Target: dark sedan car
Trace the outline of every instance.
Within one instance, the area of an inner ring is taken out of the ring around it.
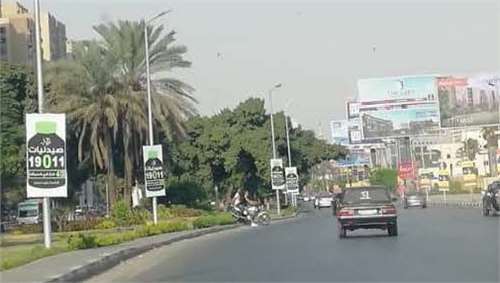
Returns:
[[[356,188],[348,189],[344,192],[337,209],[337,216],[339,235],[340,239],[347,236],[347,230],[352,231],[359,229],[378,229],[387,230],[390,236],[398,236],[397,219],[397,212],[390,196],[386,189],[382,187],[364,187],[362,188]]]

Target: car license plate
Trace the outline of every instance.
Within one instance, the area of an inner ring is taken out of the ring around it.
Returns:
[[[371,209],[373,210],[359,210],[358,213],[360,215],[372,215],[377,214],[377,210],[375,209]]]

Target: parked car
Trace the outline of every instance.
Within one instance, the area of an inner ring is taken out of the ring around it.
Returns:
[[[341,239],[347,236],[347,231],[353,231],[359,229],[378,229],[387,230],[390,236],[398,236],[397,215],[397,211],[389,194],[385,187],[364,187],[360,188],[349,188],[344,193],[337,210],[338,234]]]
[[[333,198],[332,194],[331,194],[327,192],[322,192],[324,193],[320,193],[316,198],[314,204],[315,208],[321,209],[322,208],[327,207],[331,207],[332,205]]]
[[[303,199],[304,202],[309,202],[310,200],[309,196],[304,196]]]
[[[427,206],[426,199],[425,195],[419,192],[408,192],[407,194],[406,192],[403,201],[403,207],[406,209],[410,207],[417,207],[426,208]]]

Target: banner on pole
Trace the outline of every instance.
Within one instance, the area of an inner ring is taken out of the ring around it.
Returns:
[[[165,188],[165,177],[163,165],[162,145],[153,145],[151,146],[143,146],[144,173],[145,183],[145,187],[146,197],[153,197],[164,196],[166,195]]]
[[[66,155],[66,139],[65,114],[26,114],[26,158],[27,180],[27,198],[50,197],[67,197],[67,178]]]
[[[283,168],[283,163],[282,159],[272,159],[270,160],[271,170],[271,175],[272,189],[275,190],[281,190],[285,189],[285,180]]]
[[[299,193],[299,181],[298,177],[297,168],[295,167],[286,167],[285,170],[286,181],[286,185],[287,193]]]

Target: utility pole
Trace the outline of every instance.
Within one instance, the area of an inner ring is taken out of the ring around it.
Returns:
[[[273,113],[272,94],[273,90],[274,90],[281,87],[281,83],[274,85],[268,92],[268,94],[270,105],[270,115],[272,143],[272,149],[273,159],[276,159],[276,152],[275,137],[274,126]],[[279,216],[281,211],[280,204],[280,197],[279,190],[276,190],[276,199],[277,209],[277,213]]]

